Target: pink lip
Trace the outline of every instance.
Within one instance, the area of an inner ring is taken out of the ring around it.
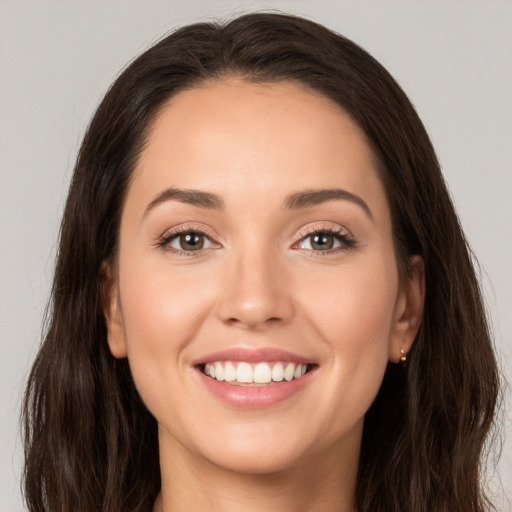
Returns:
[[[313,361],[289,352],[280,349],[272,348],[251,349],[240,347],[236,347],[223,350],[207,355],[192,362],[192,365],[196,366],[216,361],[234,361],[257,362],[292,362],[298,364],[313,364]]]
[[[200,380],[213,395],[231,407],[253,409],[269,407],[290,398],[301,390],[311,379],[317,368],[316,364],[311,360],[290,352],[271,347],[256,349],[251,349],[244,347],[234,347],[206,355],[192,362]],[[258,362],[289,362],[312,365],[312,369],[302,377],[288,382],[284,380],[278,383],[262,386],[243,386],[216,380],[204,374],[201,368],[207,363],[216,361],[241,361],[253,363]]]
[[[200,368],[196,367],[199,378],[206,387],[212,394],[223,402],[233,407],[249,409],[259,409],[269,407],[277,404],[297,394],[311,379],[316,372],[316,368],[314,368],[303,376],[297,379],[290,381],[284,381],[270,385],[264,386],[246,386],[234,385],[223,381],[219,381],[204,374]]]

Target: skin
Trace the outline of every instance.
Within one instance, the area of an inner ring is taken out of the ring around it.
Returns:
[[[296,85],[286,83],[254,84],[233,77],[179,93],[166,104],[155,120],[133,176],[122,213],[117,265],[106,264],[104,277],[110,299],[105,309],[111,354],[119,358],[128,357],[137,389],[159,425],[162,489],[154,508],[159,511],[348,511],[353,510],[357,468],[364,416],[378,392],[388,361],[398,362],[401,348],[408,352],[420,325],[424,296],[423,266],[418,256],[412,259],[408,277],[399,279],[393,243],[390,209],[373,154],[361,130],[343,110],[329,100]],[[208,353],[236,346],[250,348],[277,347],[307,358],[318,366],[300,392],[271,407],[239,410],[217,399],[206,389],[192,363]],[[352,200],[336,199],[297,209],[285,209],[282,204],[291,193],[320,189],[343,189],[363,200],[371,213]],[[168,187],[199,190],[220,196],[225,209],[205,208],[171,199],[145,210]],[[181,239],[175,238],[163,247],[158,242],[174,228],[207,232],[203,250],[178,253]],[[309,232],[331,229],[353,241],[351,247],[344,239],[330,238],[338,247],[325,251],[312,246]]]

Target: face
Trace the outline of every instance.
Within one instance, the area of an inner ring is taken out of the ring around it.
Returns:
[[[392,238],[391,217],[385,191],[377,173],[374,155],[359,127],[333,102],[292,84],[253,84],[231,79],[179,93],[168,102],[156,118],[130,184],[122,214],[117,266],[110,270],[110,302],[106,310],[110,350],[115,357],[128,357],[135,384],[145,404],[158,421],[161,450],[239,471],[261,473],[282,470],[326,454],[351,457],[358,452],[364,416],[376,396],[389,360],[396,361],[411,345],[421,317],[422,287],[418,272],[400,281]]]

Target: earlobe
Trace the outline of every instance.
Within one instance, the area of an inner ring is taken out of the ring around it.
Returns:
[[[408,273],[402,283],[400,293],[396,305],[394,326],[390,349],[390,359],[392,362],[405,364],[407,360],[407,355],[413,344],[421,324],[423,313],[425,297],[425,276],[423,259],[420,256],[416,255],[410,259]]]
[[[102,305],[107,331],[107,340],[111,354],[117,358],[123,358],[127,356],[126,344],[125,340],[121,309],[119,305],[119,295],[118,288],[111,263],[103,262],[100,274],[102,294]]]

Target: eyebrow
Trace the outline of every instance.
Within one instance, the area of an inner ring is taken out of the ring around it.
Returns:
[[[292,194],[287,197],[284,205],[285,209],[292,209],[292,210],[314,206],[328,201],[337,200],[344,200],[352,202],[361,207],[367,216],[373,221],[374,221],[373,213],[367,204],[362,198],[343,189],[322,189],[320,190],[308,190]]]
[[[334,200],[344,200],[349,201],[361,207],[369,218],[374,221],[373,215],[368,205],[362,198],[343,189],[322,189],[318,190],[307,190],[291,194],[287,196],[284,202],[284,210],[293,210],[310,207]],[[156,196],[147,207],[143,215],[143,218],[159,205],[165,202],[173,200],[202,208],[217,210],[223,210],[225,207],[224,201],[217,195],[207,192],[191,189],[179,189],[171,187],[165,190]]]
[[[147,214],[161,204],[165,202],[173,200],[199,207],[209,209],[220,210],[224,209],[224,202],[220,197],[214,194],[202,191],[190,189],[179,189],[171,187],[165,190],[155,197],[147,207],[144,212],[143,217],[147,216]]]

